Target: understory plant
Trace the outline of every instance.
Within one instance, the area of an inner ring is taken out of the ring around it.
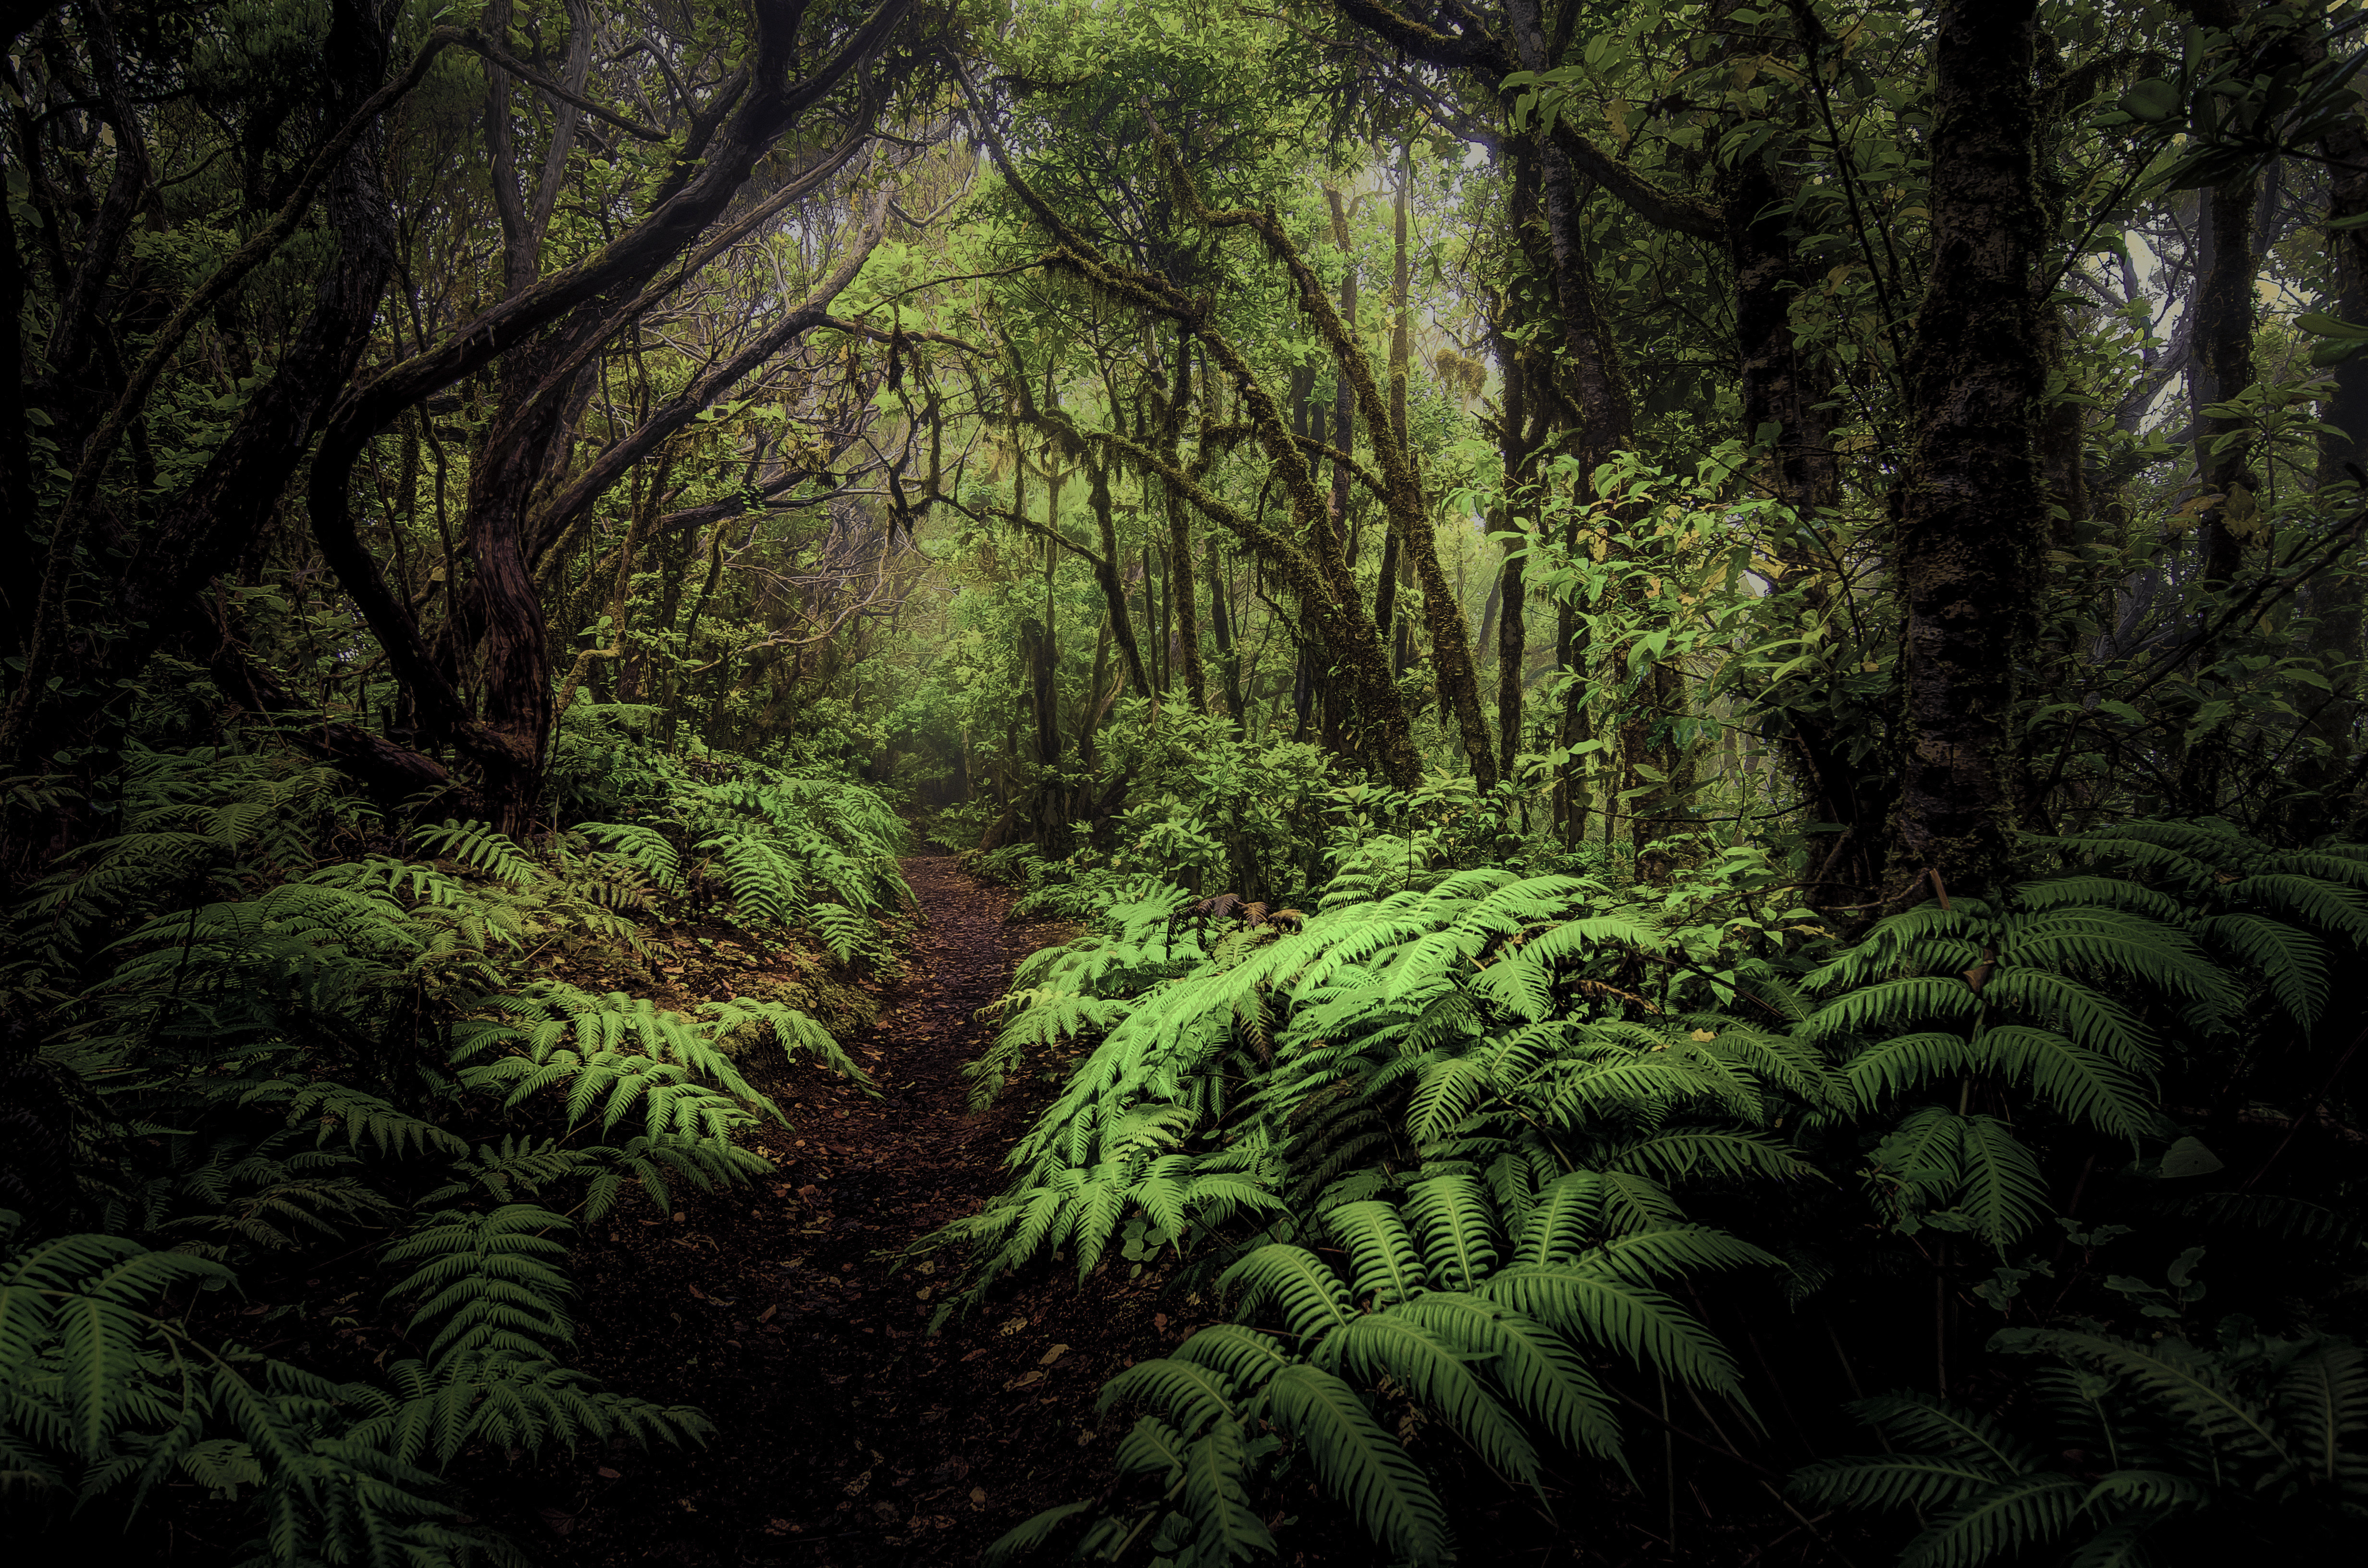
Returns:
[[[2088,1529],[2105,1550],[2258,1483],[2351,1509],[2360,1415],[2356,1350],[2323,1329],[2226,1327],[2217,1351],[2137,1340],[2105,1319],[2158,1300],[2119,1273],[2100,1283],[2046,1240],[2168,1236],[2199,1224],[2297,1223],[2277,1201],[2166,1186],[2219,1163],[2194,1136],[2185,1085],[2255,1051],[2271,1029],[2311,1029],[2325,1008],[2330,964],[2368,939],[2368,861],[2351,848],[2276,853],[2224,824],[2135,824],[2026,846],[2052,870],[1992,902],[1932,899],[1842,942],[1766,892],[1773,879],[1746,854],[1692,874],[1693,894],[1493,869],[1432,873],[1380,898],[1338,881],[1300,929],[1236,918],[1194,928],[1182,890],[1136,887],[1090,937],[1037,956],[1013,990],[988,1078],[1029,1051],[1080,1051],[1063,1093],[1013,1153],[1011,1188],[941,1237],[971,1244],[973,1300],[1000,1273],[1057,1251],[1087,1276],[1149,1236],[1187,1260],[1178,1284],[1230,1304],[1235,1318],[1110,1380],[1102,1408],[1136,1415],[1104,1498],[1040,1516],[999,1544],[1002,1558],[1058,1546],[1082,1561],[1237,1562],[1271,1551],[1276,1489],[1314,1483],[1360,1522],[1393,1562],[1452,1560],[1452,1512],[1425,1447],[1391,1433],[1436,1426],[1503,1481],[1550,1496],[1554,1468],[1593,1460],[1634,1474],[1622,1417],[1677,1386],[1757,1443],[1764,1401],[1734,1341],[1736,1291],[1815,1323],[1830,1301],[1926,1272],[1941,1282],[1929,1353],[1960,1368],[1980,1352],[1967,1309],[2004,1314],[1989,1376],[2019,1405],[2075,1388],[2112,1431],[2192,1426],[2177,1465],[2141,1444],[2070,1492],[2033,1449],[1964,1449],[1992,1415],[1911,1394],[1861,1403],[1901,1455],[1918,1443],[1942,1460],[1816,1461],[1796,1483],[1819,1506],[1917,1505],[1929,1525],[1910,1561],[1975,1564]],[[2117,1226],[2064,1217],[2085,1195],[2123,1211]],[[2321,1404],[2294,1404],[2305,1379],[2325,1382]]]
[[[708,878],[752,928],[829,936],[828,909],[862,923],[897,890],[894,824],[849,785],[757,772],[702,782],[643,809],[643,823],[580,829],[529,845],[466,821],[394,833],[323,772],[260,752],[142,756],[117,834],[73,853],[13,911],[17,960],[6,978],[23,1030],[12,1144],[46,1147],[46,1162],[12,1165],[0,1264],[0,1450],[35,1500],[135,1517],[166,1488],[197,1482],[251,1524],[253,1562],[512,1560],[513,1549],[464,1519],[452,1470],[472,1451],[531,1455],[601,1441],[692,1443],[709,1429],[700,1413],[605,1389],[568,1365],[575,1335],[567,1255],[578,1227],[605,1220],[636,1190],[667,1209],[678,1189],[724,1189],[771,1168],[749,1136],[786,1118],[746,1073],[751,1051],[775,1051],[867,1083],[822,1023],[787,1003],[748,997],[679,1010],[572,983],[552,965],[581,950],[630,954]],[[231,1329],[244,1287],[360,1251],[379,1271],[321,1327],[322,1344],[361,1334],[386,1342],[378,1365],[255,1353]]]

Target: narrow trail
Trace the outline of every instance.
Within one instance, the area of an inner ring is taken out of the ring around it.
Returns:
[[[980,1053],[987,1031],[973,1016],[1000,994],[1018,960],[1067,932],[1004,925],[1009,897],[961,873],[951,856],[923,855],[902,863],[928,924],[916,934],[873,1026],[847,1043],[877,1081],[877,1101],[814,1068],[744,1064],[792,1120],[747,1139],[780,1168],[757,1187],[709,1195],[678,1193],[671,1214],[644,1202],[624,1207],[578,1251],[582,1366],[614,1388],[703,1409],[718,1428],[706,1446],[677,1454],[629,1449],[484,1479],[497,1512],[541,1562],[566,1565],[961,1563],[1030,1512],[1091,1492],[1100,1467],[1092,1404],[1100,1381],[1129,1358],[1156,1354],[1170,1336],[1146,1286],[1077,1291],[1067,1276],[1031,1283],[931,1338],[926,1327],[953,1263],[892,1268],[894,1253],[1001,1189],[1004,1154],[1051,1093],[1041,1078],[1017,1082],[988,1113],[969,1114],[962,1065]]]

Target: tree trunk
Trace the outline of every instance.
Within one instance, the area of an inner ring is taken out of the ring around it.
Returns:
[[[2305,585],[2300,607],[2310,621],[2308,647],[2331,691],[2305,725],[2311,746],[2298,767],[2302,782],[2319,796],[2305,809],[2304,835],[2331,831],[2353,835],[2362,812],[2360,782],[2353,773],[2354,732],[2360,717],[2363,631],[2368,625],[2363,610],[2363,562],[2355,544],[2346,561]],[[2368,357],[2356,356],[2331,368],[2336,394],[2320,405],[2320,417],[2331,429],[2321,436],[2317,481],[2321,488],[2351,483],[2355,506],[2368,484],[2361,476],[2368,471]],[[2329,184],[2328,222],[2368,215],[2368,128],[2356,109],[2345,114],[2321,139]],[[2331,313],[2347,322],[2368,320],[2368,222],[2328,232],[2328,243],[2336,265],[2337,297]]]
[[[1103,592],[1108,618],[1120,646],[1124,667],[1133,689],[1140,696],[1150,697],[1154,691],[1130,616],[1123,584],[1120,576],[1113,504],[1110,486],[1108,463],[1093,460],[1089,454],[1084,457],[1089,482],[1088,506],[1094,514],[1101,554],[1094,565],[1097,580]]]
[[[2258,181],[2249,177],[2206,190],[2201,226],[2203,254],[2198,264],[2193,399],[2198,483],[2216,499],[2202,510],[2199,532],[2201,578],[2207,586],[2226,585],[2237,576],[2244,544],[2259,511],[2246,422],[2204,411],[2238,395],[2252,384],[2253,288],[2259,264],[2253,243]]]
[[[1938,16],[1930,204],[1936,242],[1906,375],[1912,420],[1909,469],[1896,538],[1894,587],[1903,609],[1906,754],[1888,858],[1891,895],[1901,897],[1928,871],[1952,891],[1987,897],[2007,881],[2013,828],[2017,667],[2034,631],[2049,530],[2036,437],[2044,386],[2043,289],[2050,234],[2037,190],[2033,72],[2036,0],[1949,0]]]
[[[1219,654],[1221,676],[1227,710],[1237,733],[1242,730],[1245,720],[1245,703],[1240,679],[1240,668],[1228,596],[1222,571],[1220,543],[1213,533],[1205,540],[1212,627]]]
[[[1201,655],[1189,509],[1181,498],[1169,490],[1166,495],[1169,536],[1167,551],[1167,602],[1181,665],[1187,703],[1193,713],[1206,710],[1205,674]]]
[[[1339,294],[1339,312],[1350,334],[1356,333],[1359,304],[1357,271],[1350,252],[1347,205],[1339,190],[1326,186],[1326,191],[1335,246],[1342,255],[1344,265]],[[1354,456],[1357,407],[1354,380],[1345,374],[1338,377],[1333,415],[1334,443],[1345,455]],[[1334,464],[1331,495],[1331,525],[1337,536],[1349,538],[1352,477],[1349,462],[1340,461]],[[1353,551],[1348,558],[1353,566]]]

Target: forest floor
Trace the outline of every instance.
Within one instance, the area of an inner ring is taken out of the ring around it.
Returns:
[[[491,1465],[466,1479],[484,1522],[503,1526],[542,1568],[970,1565],[991,1541],[1037,1511],[1097,1493],[1124,1422],[1098,1417],[1099,1385],[1133,1360],[1161,1355],[1219,1312],[1194,1295],[1163,1288],[1171,1270],[1106,1262],[1086,1289],[1058,1266],[1003,1284],[985,1303],[931,1335],[928,1322],[961,1266],[959,1248],[930,1257],[913,1245],[1003,1189],[1005,1155],[1056,1091],[1069,1061],[1045,1055],[984,1112],[970,1112],[963,1066],[984,1051],[991,1026],[979,1020],[1027,953],[1076,934],[1066,926],[1008,924],[1011,898],[937,853],[902,862],[921,913],[896,969],[871,984],[876,1018],[842,1038],[873,1078],[876,1098],[832,1071],[744,1058],[741,1067],[791,1118],[746,1140],[779,1167],[756,1187],[677,1195],[669,1213],[637,1195],[584,1237],[576,1252],[581,1368],[617,1390],[702,1410],[716,1428],[705,1445],[677,1451],[617,1444],[541,1464]],[[1683,1550],[1672,1550],[1661,1502],[1597,1465],[1554,1484],[1551,1515],[1474,1473],[1447,1493],[1477,1509],[1459,1521],[1474,1563],[1849,1565],[1825,1532],[1737,1476],[1713,1498],[1691,1490]],[[1361,1568],[1379,1560],[1370,1540],[1301,1481],[1282,1558],[1295,1568]],[[814,983],[794,955],[761,960],[743,952],[718,969],[693,960],[660,971],[667,1005]]]
[[[907,1256],[912,1244],[1002,1189],[1004,1155],[1054,1091],[1048,1074],[1018,1078],[987,1112],[971,1113],[962,1066],[983,1051],[988,1028],[975,1015],[1000,997],[1019,959],[1072,931],[1005,924],[1010,896],[967,877],[950,855],[917,855],[902,863],[925,922],[913,930],[900,971],[877,984],[877,1021],[845,1042],[873,1077],[878,1097],[819,1068],[742,1064],[791,1119],[750,1139],[780,1169],[754,1187],[677,1195],[671,1214],[636,1199],[586,1236],[576,1256],[582,1368],[614,1389],[702,1409],[716,1427],[705,1447],[677,1452],[623,1448],[472,1478],[479,1503],[543,1564],[581,1568],[642,1563],[834,1565],[973,1562],[983,1547],[1033,1512],[1096,1491],[1116,1433],[1100,1431],[1093,1407],[1101,1381],[1131,1358],[1162,1354],[1188,1326],[1152,1279],[1099,1278],[1089,1292],[1061,1270],[1005,1292],[931,1336],[928,1324],[960,1260]]]

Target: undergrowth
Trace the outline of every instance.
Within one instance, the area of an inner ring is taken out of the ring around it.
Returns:
[[[902,826],[868,790],[831,778],[642,754],[608,804],[628,810],[526,843],[461,819],[405,829],[361,803],[329,774],[273,751],[136,753],[115,832],[64,854],[14,907],[5,988],[14,1037],[10,1144],[40,1157],[12,1161],[0,1203],[0,1445],[12,1485],[60,1507],[131,1517],[193,1482],[250,1523],[246,1562],[511,1562],[516,1550],[465,1518],[452,1471],[467,1454],[531,1456],[590,1442],[696,1443],[709,1429],[700,1413],[607,1390],[571,1368],[570,1238],[639,1191],[665,1210],[677,1191],[726,1188],[771,1168],[744,1135],[785,1115],[746,1075],[750,1051],[778,1051],[867,1083],[822,1023],[785,1002],[746,998],[678,1010],[565,978],[575,957],[643,953],[670,923],[729,917],[753,937],[854,960],[883,953],[877,919],[909,897],[894,867]],[[244,1285],[358,1253],[376,1263],[353,1316],[403,1348],[381,1367],[260,1355],[231,1332]]]
[[[2368,854],[2351,846],[2285,853],[2214,824],[2136,824],[2027,846],[2036,874],[1999,903],[1932,901],[1843,940],[1784,903],[1771,869],[1744,849],[1651,889],[1486,867],[1460,870],[1389,841],[1348,853],[1303,926],[1177,920],[1190,893],[1154,877],[1064,881],[1104,900],[1093,931],[1024,965],[974,1073],[982,1098],[1030,1051],[1079,1052],[1065,1087],[1013,1152],[1008,1190],[935,1238],[970,1259],[962,1312],[1008,1273],[1063,1257],[1084,1278],[1156,1247],[1183,1260],[1173,1287],[1231,1302],[1235,1318],[1110,1380],[1102,1408],[1133,1413],[1110,1491],[1030,1520],[996,1546],[996,1562],[1056,1547],[1080,1561],[1224,1563],[1274,1552],[1278,1498],[1310,1483],[1345,1506],[1391,1562],[1447,1562],[1457,1554],[1439,1442],[1401,1434],[1435,1426],[1502,1482],[1551,1505],[1557,1471],[1593,1460],[1634,1476],[1634,1418],[1679,1390],[1723,1442],[1766,1445],[1769,1397],[1792,1402],[1760,1343],[1937,1274],[1932,1355],[1984,1364],[1980,1399],[2080,1426],[2077,1464],[2048,1458],[2066,1438],[2013,1439],[1983,1410],[1907,1392],[1854,1406],[1890,1438],[1884,1456],[1816,1460],[1792,1483],[1804,1505],[1921,1509],[1909,1562],[1973,1564],[2055,1547],[2085,1562],[2137,1562],[2163,1530],[2280,1509],[2282,1540],[2331,1541],[2368,1506],[2368,1375],[2328,1310],[2285,1296],[2278,1327],[2192,1315],[2200,1242],[2314,1233],[2329,1245],[2327,1304],[2364,1278],[2358,1227],[2253,1183],[2218,1183],[2197,1093],[2320,1023],[2333,967],[2368,947]],[[2092,1263],[2100,1248],[2134,1262],[2173,1241],[2185,1247],[2168,1290]]]

